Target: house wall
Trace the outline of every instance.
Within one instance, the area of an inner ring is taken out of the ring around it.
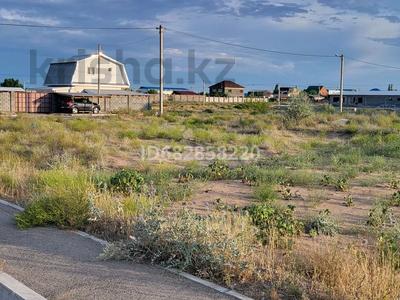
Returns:
[[[233,88],[227,87],[226,89],[225,87],[224,93],[229,97],[239,97],[244,95],[244,89],[242,88]]]
[[[344,96],[344,106],[369,107],[400,107],[400,96],[371,95],[364,96],[361,95],[357,96]],[[339,105],[340,97],[339,95],[330,95],[329,98],[329,102],[334,105]]]
[[[100,84],[103,84],[109,86],[115,85],[129,87],[129,83],[125,79],[124,70],[123,66],[120,65],[101,56],[100,63]],[[88,83],[97,84],[98,80],[98,76],[97,72],[98,62],[97,56],[92,56],[85,59],[78,61],[76,70],[72,79],[73,85],[88,84]],[[90,68],[92,72],[88,73]]]

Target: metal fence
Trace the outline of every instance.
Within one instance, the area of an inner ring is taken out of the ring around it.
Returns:
[[[59,96],[55,93],[47,93],[31,91],[25,92],[0,92],[0,112],[7,113],[53,113],[58,111]],[[151,105],[151,100],[149,96],[145,95],[117,95],[103,96],[99,97],[94,95],[88,95],[83,98],[88,98],[91,102],[99,103],[102,112],[134,111],[150,109]]]

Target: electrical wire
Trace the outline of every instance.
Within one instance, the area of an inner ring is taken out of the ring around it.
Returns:
[[[371,62],[358,59],[350,57],[345,56],[346,59],[358,62],[369,65],[380,67],[393,69],[398,70],[400,70],[400,67],[387,65],[383,64],[380,64]]]
[[[64,26],[50,25],[28,24],[3,23],[0,23],[0,26],[21,27],[34,28],[59,29],[70,30],[156,30],[156,27],[103,27],[97,27],[75,26]]]
[[[169,31],[180,34],[188,36],[195,38],[204,40],[225,45],[236,47],[251,50],[260,51],[269,53],[285,55],[298,56],[309,57],[330,58],[334,58],[337,56],[333,55],[314,54],[304,53],[294,52],[282,51],[267,49],[248,46],[243,45],[229,42],[222,41],[194,34],[168,28],[166,28],[167,32],[169,29]]]

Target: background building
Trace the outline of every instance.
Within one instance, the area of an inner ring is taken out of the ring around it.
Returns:
[[[231,96],[238,97],[243,97],[244,95],[244,87],[232,81],[225,80],[209,87],[210,96],[224,96],[233,97]]]
[[[81,92],[84,90],[97,90],[98,82],[98,72],[100,69],[100,90],[125,90],[130,88],[130,83],[124,65],[100,52],[100,54],[93,54],[91,55],[77,56],[67,61],[51,63],[45,80],[44,85],[56,92]],[[100,67],[98,63],[100,55]]]

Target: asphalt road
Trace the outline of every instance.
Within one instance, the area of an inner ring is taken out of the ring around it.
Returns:
[[[55,228],[38,228],[22,231],[16,229],[14,218],[15,210],[0,204],[0,260],[5,261],[3,270],[35,291],[50,300],[55,299],[93,300],[146,299],[231,299],[226,296],[217,292],[164,270],[162,268],[125,262],[102,261],[97,258],[102,251],[102,246],[96,242],[78,235],[72,232],[62,231]]]

